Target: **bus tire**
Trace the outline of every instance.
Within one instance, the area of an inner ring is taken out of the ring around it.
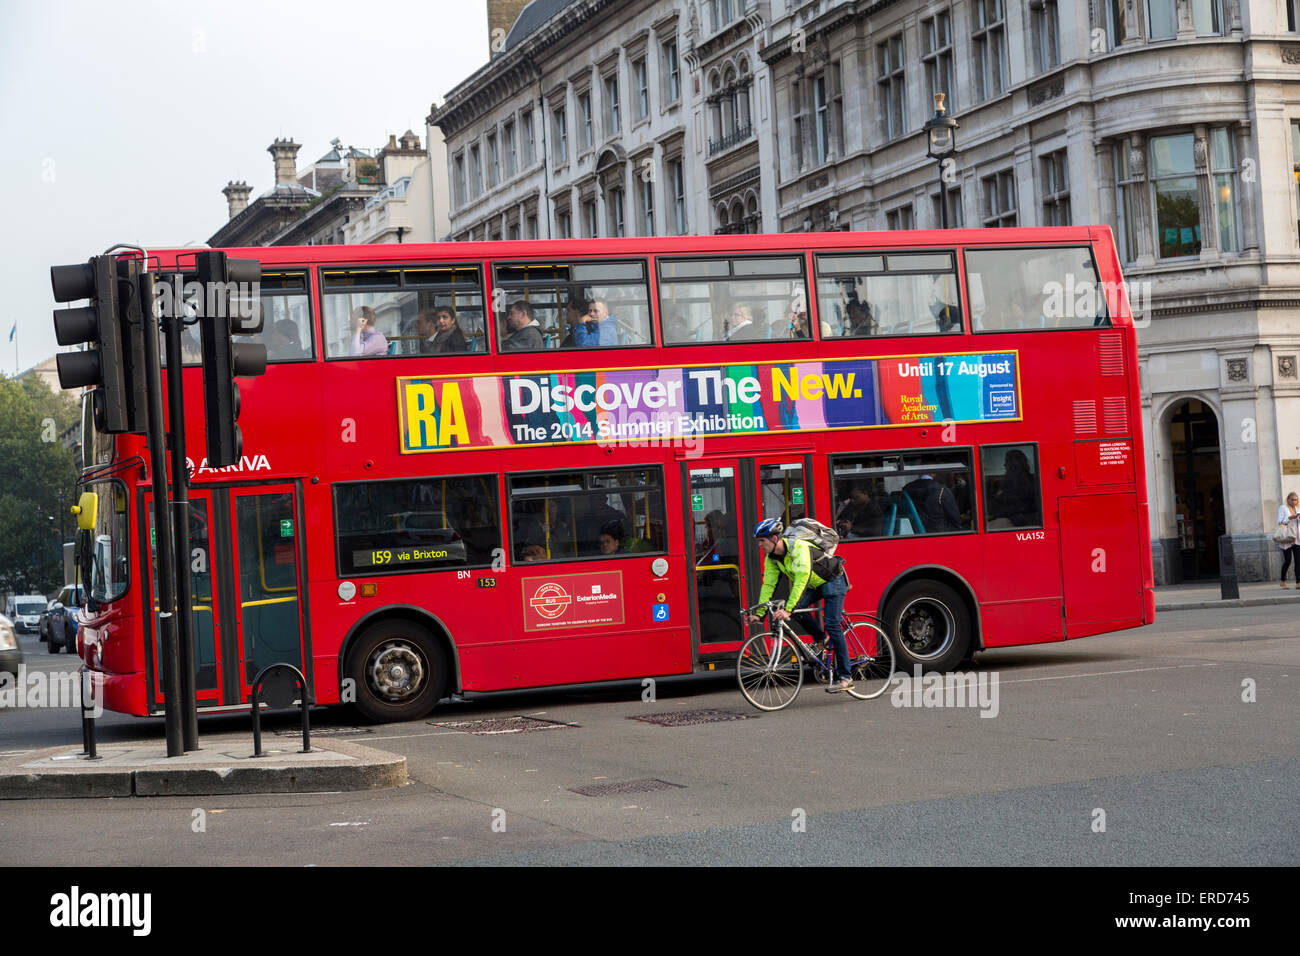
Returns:
[[[417,719],[428,714],[444,695],[448,674],[446,655],[441,645],[423,628],[409,621],[394,619],[373,624],[360,634],[348,658],[347,676],[354,680],[356,691],[355,707],[368,719],[378,722],[397,722]]]
[[[897,671],[910,675],[918,664],[924,672],[944,672],[952,669],[968,656],[971,643],[971,623],[966,603],[952,587],[934,580],[922,579],[909,582],[896,591],[887,604],[885,615],[888,632],[896,638],[898,656]]]

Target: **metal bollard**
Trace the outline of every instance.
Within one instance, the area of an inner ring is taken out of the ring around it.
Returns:
[[[261,746],[260,708],[261,686],[265,677],[269,672],[282,669],[292,672],[299,690],[303,739],[302,753],[311,753],[308,709],[310,702],[310,694],[305,676],[297,667],[284,663],[274,663],[262,669],[256,676],[253,683],[251,697],[252,715],[253,719],[254,757],[265,756]]]
[[[81,697],[81,716],[83,739],[83,750],[78,756],[90,760],[103,759],[96,753],[95,724],[95,718],[93,714],[93,704],[88,710],[88,703],[92,696],[89,689],[93,682],[93,677],[90,671],[83,665],[79,670]]]
[[[1219,559],[1220,567],[1221,599],[1226,600],[1240,599],[1233,544],[1230,536],[1225,534],[1219,537]]]

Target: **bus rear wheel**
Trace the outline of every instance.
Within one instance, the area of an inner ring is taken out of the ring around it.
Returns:
[[[447,664],[444,649],[422,627],[406,621],[396,620],[373,624],[361,634],[349,656],[348,675],[355,683],[356,706],[365,717],[378,722],[412,721],[428,714],[443,696],[447,682]]]
[[[971,627],[969,614],[965,603],[952,587],[933,580],[917,580],[904,585],[889,600],[885,615],[888,631],[895,637],[898,654],[897,670],[910,674],[918,664],[924,672],[952,670],[967,656],[971,642]]]

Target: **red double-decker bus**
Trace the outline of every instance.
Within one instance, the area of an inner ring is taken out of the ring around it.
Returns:
[[[1068,639],[1143,625],[1155,617],[1134,329],[1109,229],[1075,227],[228,250],[261,261],[267,374],[243,381],[243,459],[217,470],[203,460],[201,369],[185,369],[196,681],[201,709],[247,708],[252,676],[273,661],[302,666],[319,704],[353,701],[371,719],[415,719],[451,694],[691,673],[731,666],[742,635],[737,609],[756,600],[762,565],[749,533],[761,517],[813,517],[840,530],[852,586],[846,607],[878,613],[897,639],[900,668],[950,669],[979,650]],[[81,656],[104,675],[108,708],[141,716],[162,710],[151,574],[151,480],[141,438],[98,434],[87,402],[84,488],[100,495]],[[185,268],[184,250],[156,254],[160,287]]]

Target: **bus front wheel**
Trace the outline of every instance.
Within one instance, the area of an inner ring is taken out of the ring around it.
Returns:
[[[968,655],[971,642],[971,624],[966,604],[951,586],[932,580],[917,580],[904,585],[889,600],[885,615],[889,632],[897,638],[898,671],[910,674],[918,664],[925,672],[945,672],[957,666]]]
[[[374,624],[361,634],[349,657],[348,675],[355,683],[355,704],[364,716],[378,722],[391,722],[417,719],[429,713],[443,696],[447,681],[446,655],[441,646],[422,627],[406,621],[395,620]]]

